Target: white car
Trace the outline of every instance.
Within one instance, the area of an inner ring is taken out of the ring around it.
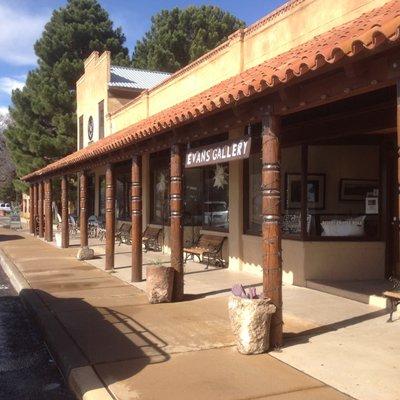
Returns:
[[[10,203],[0,203],[0,211],[3,211],[8,213],[11,212],[11,208]]]
[[[205,226],[210,226],[223,229],[228,229],[228,206],[226,202],[222,201],[210,201],[204,203],[203,222]]]

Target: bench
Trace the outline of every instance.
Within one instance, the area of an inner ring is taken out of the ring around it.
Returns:
[[[390,316],[388,322],[393,322],[393,314],[396,310],[397,307],[400,303],[400,280],[397,279],[393,277],[388,278],[393,284],[393,289],[384,292],[383,295],[385,297],[390,301]]]
[[[119,240],[119,247],[122,243],[126,244],[130,244],[131,242],[131,225],[127,223],[122,223],[115,235],[115,238],[118,242]]]
[[[202,234],[199,238],[195,245],[191,247],[183,249],[184,253],[184,264],[190,259],[194,260],[194,256],[198,258],[199,262],[204,262],[205,258],[207,262],[206,269],[208,269],[211,260],[215,265],[219,265],[220,267],[224,267],[224,261],[222,257],[222,249],[225,238],[224,236],[219,236],[207,234]]]
[[[147,250],[160,251],[161,247],[159,243],[159,236],[162,231],[162,228],[157,227],[147,226],[143,234],[142,239],[142,244],[143,242],[145,252],[149,251]]]

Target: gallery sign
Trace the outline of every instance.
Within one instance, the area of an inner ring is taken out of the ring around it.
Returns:
[[[251,136],[243,136],[245,137],[221,142],[209,145],[191,149],[188,149],[186,155],[185,168],[191,168],[216,164],[248,158],[250,154],[251,144]]]

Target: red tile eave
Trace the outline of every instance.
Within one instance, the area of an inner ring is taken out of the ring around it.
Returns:
[[[53,174],[74,164],[87,162],[127,146],[156,134],[167,131],[174,127],[185,124],[262,92],[279,84],[284,84],[293,78],[303,76],[308,72],[317,70],[327,64],[334,64],[346,57],[352,57],[364,50],[374,50],[386,43],[400,41],[400,0],[392,0],[384,5],[369,12],[350,22],[335,28],[291,50],[261,64],[251,68],[238,75],[225,80],[197,95],[126,128],[97,142],[90,146],[75,152],[41,169],[27,175],[20,179],[27,181],[33,180],[48,174]]]

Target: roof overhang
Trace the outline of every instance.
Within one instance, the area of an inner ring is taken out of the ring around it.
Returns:
[[[343,60],[355,58],[361,54],[373,54],[386,46],[399,43],[400,37],[400,1],[392,0],[384,5],[360,16],[356,19],[333,29],[291,50],[231,78],[225,80],[201,93],[165,110],[136,123],[85,148],[75,152],[49,165],[22,178],[26,181],[40,179],[48,175],[54,175],[74,164],[89,162],[153,136],[173,129],[202,118],[277,89],[291,82],[312,76],[314,72],[326,70],[331,65],[339,64]]]

